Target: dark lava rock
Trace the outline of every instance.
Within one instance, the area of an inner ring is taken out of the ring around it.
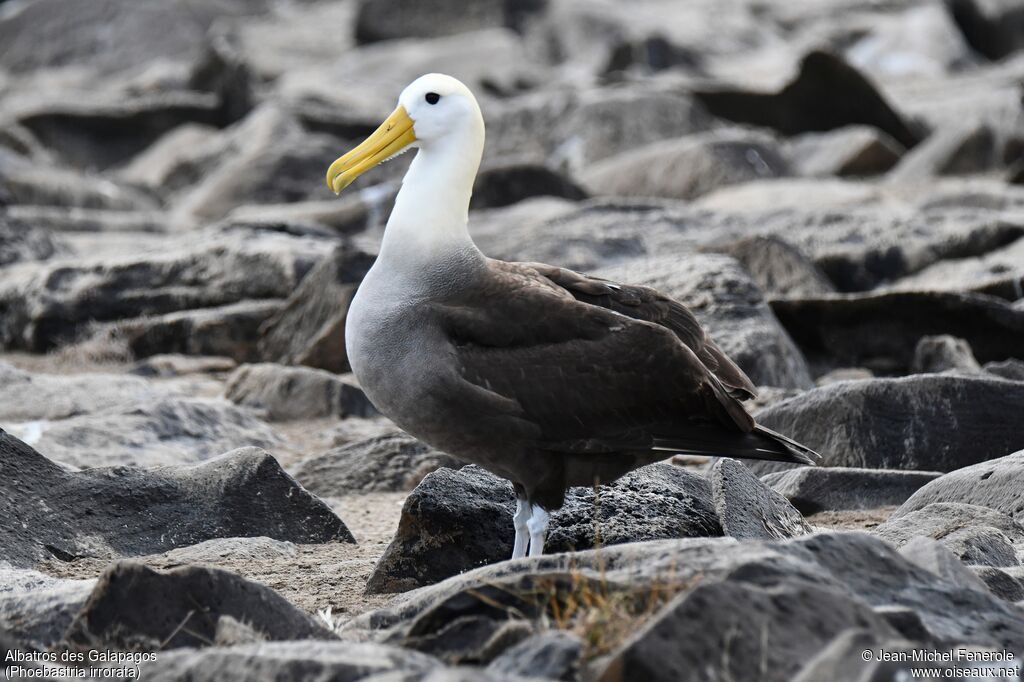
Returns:
[[[269,420],[282,420],[331,416],[372,416],[378,413],[351,377],[342,377],[326,371],[302,367],[288,367],[269,363],[242,365],[228,379],[224,395],[235,404],[265,410]]]
[[[976,256],[941,260],[909,276],[904,277],[893,283],[893,288],[903,290],[962,291],[993,295],[1011,302],[1024,297],[1024,238],[1020,238],[1005,246],[998,247]]]
[[[436,682],[502,682],[499,678],[470,667],[462,677],[444,668],[438,660],[425,654],[379,643],[342,641],[305,641],[271,642],[228,647],[213,647],[198,649],[180,649],[158,654],[156,661],[142,664],[142,678],[149,682],[179,682],[185,679],[195,682],[249,682],[253,680],[276,680],[282,682],[306,680],[327,680],[348,681],[377,679],[416,682],[430,680]]]
[[[124,339],[134,358],[144,358],[159,354],[176,353],[190,355],[206,355],[227,357],[239,362],[255,359],[256,353],[256,340],[260,326],[280,309],[283,301],[279,300],[243,301],[216,307],[174,312],[163,315],[125,320],[115,323],[116,330]]]
[[[707,652],[729,651],[713,664],[723,679],[754,682],[782,681],[790,679],[806,661],[837,635],[849,628],[865,628],[888,637],[897,638],[898,632],[867,605],[855,598],[824,587],[788,583],[772,586],[727,581],[698,587],[672,601],[613,654],[601,679],[609,682],[641,679],[659,682],[708,679],[702,676],[708,664]],[[685,646],[667,648],[664,642],[686,642]],[[759,665],[750,665],[749,661],[760,661]]]
[[[946,292],[906,292],[852,294],[800,299],[772,299],[772,310],[793,339],[811,361],[840,367],[861,366],[884,372],[907,371],[912,365],[915,348],[922,338],[947,334],[966,340],[979,362],[997,361],[1016,356],[1024,346],[1024,314],[1004,301],[983,295]]]
[[[923,337],[918,341],[910,367],[912,373],[935,373],[953,370],[968,372],[977,372],[982,369],[974,356],[969,343],[963,339],[948,335]]]
[[[1024,412],[1024,384],[996,379],[947,375],[916,375],[907,378],[843,382],[818,388],[767,408],[756,415],[759,422],[812,448],[823,456],[822,466],[846,466],[885,469],[905,469],[949,471],[1004,455],[1024,447],[1024,435],[1010,416]],[[767,472],[791,466],[754,462],[754,471]],[[924,487],[912,497],[908,504],[929,489],[948,477],[942,477]]]
[[[990,566],[972,566],[971,569],[977,577],[981,579],[992,593],[1005,601],[1013,603],[1024,601],[1024,581],[1017,578],[998,568]]]
[[[569,178],[555,170],[542,165],[507,163],[483,168],[478,175],[474,184],[470,208],[474,210],[500,207],[514,204],[531,197],[542,196],[551,196],[574,200],[584,199],[587,195],[585,191]]]
[[[831,176],[869,176],[881,174],[891,169],[899,160],[904,151],[903,146],[886,134],[869,126],[849,126],[826,133],[807,133],[792,140],[788,148],[795,171],[799,174],[812,177]]]
[[[374,259],[350,246],[342,245],[315,267],[287,300],[283,309],[266,323],[261,332],[259,348],[262,359],[285,364],[301,364],[341,373],[349,371],[344,340],[344,330],[348,307],[359,283],[372,264]]]
[[[96,579],[80,580],[59,579],[30,569],[15,569],[0,561],[0,631],[6,630],[17,635],[19,641],[41,649],[47,649],[61,640],[68,626],[87,600],[95,584]]]
[[[398,592],[433,583],[474,567],[503,560],[511,556],[514,533],[512,518],[516,501],[511,484],[473,465],[457,471],[441,469],[426,476],[406,500],[396,535],[376,566],[366,588],[369,593]],[[656,464],[633,471],[612,484],[594,489],[572,488],[567,495],[565,506],[552,514],[544,552],[555,553],[630,542],[668,538],[722,535],[707,480],[672,465]]]
[[[937,502],[953,502],[982,506],[999,511],[1012,517],[1019,522],[1024,521],[1024,450],[1012,454],[982,462],[949,473],[924,486],[892,515],[897,518]],[[1019,408],[1014,414],[1021,414]]]
[[[8,279],[0,289],[0,346],[43,352],[78,335],[87,323],[161,314],[188,309],[218,306],[248,299],[281,298],[290,294],[316,261],[331,251],[334,241],[243,229],[225,231],[205,231],[174,239],[159,253],[127,254],[116,259],[52,260]]]
[[[993,362],[987,363],[984,367],[984,371],[990,374],[1015,381],[1024,381],[1024,361],[1013,358],[1002,362]]]
[[[569,681],[578,679],[579,671],[584,645],[577,636],[567,632],[553,630],[532,636],[509,648],[489,664],[487,669],[492,672],[501,674]]]
[[[0,267],[21,261],[45,260],[53,255],[58,249],[58,243],[49,231],[39,229],[23,221],[13,218],[4,212],[0,212]]]
[[[589,166],[582,175],[583,185],[596,194],[623,196],[658,197],[693,199],[722,186],[768,177],[789,175],[789,166],[776,139],[766,134],[743,130],[715,131],[669,141],[660,141],[601,160]]]
[[[940,175],[959,175],[983,172],[991,169],[997,164],[996,133],[987,123],[974,123],[935,131],[923,142],[907,153],[889,174],[889,179],[899,182],[917,181]]]
[[[125,404],[52,422],[40,422],[19,425],[19,432],[61,464],[85,468],[122,465],[147,466],[188,464],[208,460],[229,450],[242,447],[276,448],[282,441],[271,428],[248,411],[225,402],[169,395],[145,402]]]
[[[449,0],[360,0],[356,19],[355,34],[358,42],[363,43],[414,37],[431,37],[454,34],[494,26],[517,28],[531,15],[543,9],[548,0],[484,0],[467,5]]]
[[[1014,545],[1024,544],[1024,527],[1002,512],[971,504],[936,502],[917,510],[896,515],[874,529],[875,533],[901,547],[915,537],[929,537],[937,540],[964,563],[969,565],[1016,566],[1020,564],[1015,554]]]
[[[184,124],[214,125],[222,122],[218,110],[218,100],[213,94],[187,91],[177,91],[116,97],[80,95],[66,101],[51,102],[45,100],[19,113],[18,121],[46,146],[56,151],[60,158],[77,168],[106,170],[124,163],[144,150],[169,131]]]
[[[817,265],[798,249],[777,236],[754,236],[726,244],[710,246],[707,250],[726,254],[736,259],[743,267],[757,286],[768,296],[795,297],[801,298],[833,293],[835,288]]]
[[[716,461],[709,474],[715,506],[724,534],[741,539],[763,539],[768,540],[794,537],[808,533],[811,529],[802,516],[784,497],[764,484],[741,463],[733,459],[723,458]]]
[[[965,589],[980,591],[987,591],[983,582],[969,570],[961,560],[942,544],[930,538],[922,536],[914,536],[900,548],[900,554],[910,562],[941,577],[945,580]]]
[[[264,10],[267,3],[260,1],[226,0],[195,6],[185,0],[104,0],[70,7],[60,0],[42,0],[10,13],[0,24],[0,64],[13,73],[21,73],[38,69],[71,65],[88,67],[102,73],[137,70],[156,57],[187,62],[197,57],[202,48],[206,31],[219,16],[239,16]]]
[[[336,448],[316,457],[304,460],[294,471],[295,478],[312,492],[327,497],[338,497],[346,494],[383,491],[393,492],[408,491],[417,486],[426,475],[440,468],[459,469],[463,463],[401,432],[393,432]]]
[[[778,542],[698,538],[610,546],[591,551],[490,565],[420,590],[388,608],[361,617],[352,625],[378,631],[373,635],[398,644],[437,635],[457,619],[484,617],[501,623],[510,619],[551,617],[590,594],[601,594],[627,609],[631,603],[649,618],[624,633],[626,639],[604,639],[606,630],[587,625],[602,609],[585,609],[569,626],[582,628],[584,641],[612,648],[609,655],[592,659],[583,679],[618,680],[646,679],[665,680],[786,680],[836,636],[851,626],[871,630],[887,641],[908,639],[920,648],[934,648],[938,643],[972,643],[1017,651],[1024,643],[1024,622],[1018,609],[984,590],[955,583],[910,562],[883,540],[861,533],[821,533]],[[708,658],[707,651],[738,651],[744,655]]]
[[[27,566],[52,557],[68,560],[81,556],[111,557],[150,554],[219,537],[262,536],[303,543],[355,542],[342,521],[324,503],[301,488],[267,453],[255,448],[241,449],[197,466],[166,467],[149,470],[126,467],[68,472],[16,439],[0,431],[0,463],[5,474],[1,481],[0,512],[9,522],[0,527],[0,548],[5,559],[17,566]]]
[[[65,639],[72,649],[91,650],[102,648],[151,651],[172,648],[208,646],[215,640],[220,619],[229,617],[253,630],[267,640],[334,639],[333,634],[268,587],[245,579],[233,573],[208,567],[188,566],[161,573],[134,562],[117,562],[101,575],[89,599],[68,628]]]
[[[950,9],[954,20],[960,28],[971,47],[990,59],[999,60],[1024,47],[1024,7],[1012,0],[947,0],[946,4]]]
[[[901,505],[920,487],[942,475],[940,472],[890,470],[838,467],[802,467],[796,469],[768,474],[762,479],[766,484],[789,500],[802,514],[812,514],[828,510],[868,510]]]
[[[762,293],[734,259],[724,256],[697,254],[685,254],[627,261],[621,265],[601,269],[594,274],[616,281],[652,287],[688,306],[722,350],[745,371],[755,384],[788,388],[805,388],[812,385],[806,362],[769,310]]]
[[[852,681],[871,680],[880,682],[900,679],[901,674],[910,675],[910,664],[893,661],[879,661],[875,656],[865,663],[863,656],[864,651],[876,652],[880,650],[897,655],[911,656],[915,646],[904,639],[886,639],[878,633],[864,629],[852,628],[842,632],[802,667],[791,682]]]
[[[722,89],[697,91],[696,96],[712,114],[732,121],[773,128],[787,135],[816,131],[826,131],[854,124],[868,125],[883,131],[905,147],[913,147],[922,137],[900,114],[895,111],[873,85],[857,70],[835,55],[820,51],[812,51],[802,60],[797,77],[777,93],[759,93]]]

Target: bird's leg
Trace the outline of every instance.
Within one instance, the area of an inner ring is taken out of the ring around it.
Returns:
[[[546,533],[549,521],[549,516],[548,512],[538,505],[532,505],[532,512],[527,524],[530,535],[529,557],[535,557],[543,554]]]
[[[514,548],[511,559],[523,558],[526,554],[529,539],[529,532],[528,523],[531,517],[531,507],[526,499],[521,497],[517,499],[516,510],[513,517],[515,532]]]

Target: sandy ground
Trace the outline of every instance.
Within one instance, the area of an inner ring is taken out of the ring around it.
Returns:
[[[318,545],[296,545],[297,553],[290,557],[271,557],[256,562],[249,557],[212,562],[207,565],[235,572],[246,578],[271,587],[291,602],[312,614],[329,607],[337,620],[342,621],[384,605],[392,599],[393,595],[364,595],[364,588],[376,562],[384,551],[396,528],[406,493],[373,493],[326,500],[344,520],[359,544],[337,543]],[[81,559],[73,562],[50,561],[37,566],[38,570],[57,577],[80,579],[98,577],[111,562],[100,559]],[[162,554],[130,559],[157,569],[164,570],[178,567],[180,563]]]

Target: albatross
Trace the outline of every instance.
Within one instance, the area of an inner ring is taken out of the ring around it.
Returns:
[[[345,330],[346,349],[353,372],[371,402],[403,430],[432,446],[509,480],[515,491],[513,558],[542,555],[550,512],[562,506],[567,488],[608,483],[634,469],[678,453],[814,464],[817,453],[756,423],[741,403],[755,395],[754,383],[719,348],[684,305],[651,288],[613,282],[542,263],[501,261],[485,256],[471,239],[467,225],[471,192],[484,150],[485,126],[476,98],[462,82],[443,74],[427,74],[414,81],[401,93],[396,110],[363,142],[331,164],[325,180],[337,194],[366,171],[410,148],[419,148],[402,182],[384,233],[378,256],[350,303]]]

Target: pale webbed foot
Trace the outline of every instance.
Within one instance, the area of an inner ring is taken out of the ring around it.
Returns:
[[[527,526],[530,534],[529,557],[535,557],[543,554],[545,539],[550,517],[547,511],[542,508],[538,505],[532,505],[531,516],[527,522]]]
[[[511,558],[514,559],[525,557],[530,538],[528,524],[531,517],[531,507],[527,500],[522,498],[517,498],[517,504],[513,519],[515,531],[515,536],[513,552]]]

